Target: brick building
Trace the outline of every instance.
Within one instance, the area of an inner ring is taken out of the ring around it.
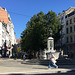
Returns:
[[[0,21],[5,23],[9,25],[8,18],[8,14],[5,8],[1,8],[0,6]]]

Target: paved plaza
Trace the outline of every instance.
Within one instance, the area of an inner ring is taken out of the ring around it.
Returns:
[[[50,75],[50,74],[57,74],[57,75],[65,73],[64,74],[68,74],[68,75],[72,73],[72,75],[75,74],[75,65],[59,65],[59,68],[57,69],[52,67],[51,69],[48,69],[48,66],[47,65],[40,65],[40,64],[30,64],[30,63],[25,63],[25,60],[23,64],[23,60],[19,59],[14,60],[14,59],[7,59],[7,58],[5,59],[5,58],[0,59],[0,75],[4,74],[4,75],[7,74],[7,75],[15,75],[16,74],[16,75],[29,75],[29,74],[32,74],[33,75],[34,74],[34,75]],[[68,73],[69,73],[69,74]]]

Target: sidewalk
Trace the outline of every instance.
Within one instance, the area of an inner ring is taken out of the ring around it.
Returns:
[[[33,69],[29,68],[31,69],[22,68],[18,68],[10,67],[12,68],[5,67],[1,67],[0,65],[0,74],[10,74],[14,73],[19,74],[21,73],[26,74],[30,74],[43,73],[48,73],[46,74],[51,73],[56,73],[61,72],[62,73],[63,72],[64,73],[72,70],[70,69],[51,69],[43,68],[45,69],[41,68],[31,68]]]
[[[1,59],[0,62],[0,74],[14,74],[12,73],[19,74],[42,74],[40,73],[45,74],[53,73],[51,74],[56,73],[60,73],[58,72],[63,73],[64,73],[75,70],[75,65],[68,65],[70,66],[66,65],[59,65],[59,68],[57,69],[52,67],[51,69],[48,69],[48,66],[44,65],[36,64],[22,64],[20,63],[24,60],[19,59],[13,60],[15,59]]]

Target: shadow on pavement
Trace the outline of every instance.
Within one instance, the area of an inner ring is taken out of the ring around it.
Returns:
[[[75,75],[75,70],[71,70],[73,71],[69,71],[65,73],[66,72],[61,73],[63,72],[59,71],[56,73],[43,73],[31,74],[17,74],[19,73],[15,74],[16,73],[12,74],[4,74],[5,75],[72,75],[70,74]],[[0,73],[0,75],[1,75],[1,74]],[[3,75],[3,74],[2,74],[2,75]]]
[[[58,59],[56,64],[57,64],[59,68],[65,68],[66,69],[75,68],[75,61],[74,61],[70,59]],[[37,60],[33,59],[35,60],[31,60],[27,62],[26,61],[22,61],[21,64],[36,65],[40,65],[47,66],[49,65],[49,60],[39,60],[35,59]]]

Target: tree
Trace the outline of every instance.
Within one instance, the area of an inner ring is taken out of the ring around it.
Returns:
[[[57,41],[58,40],[60,39],[60,33],[59,33],[61,29],[61,25],[58,18],[57,19],[57,14],[56,16],[55,12],[53,12],[52,10],[48,12],[46,16],[47,18],[48,24],[48,28],[50,26],[52,29],[52,35],[56,43]],[[49,30],[48,29],[48,31],[49,31]]]
[[[59,31],[61,30],[61,26],[58,19],[56,13],[55,15],[55,11],[54,13],[52,10],[50,11],[46,14],[45,15],[42,11],[38,13],[38,14],[33,16],[30,20],[31,21],[28,21],[26,25],[28,27],[22,32],[21,36],[21,40],[22,38],[21,43],[22,49],[26,51],[32,52],[36,52],[40,50],[45,50],[43,49],[47,47],[47,39],[49,36],[49,30],[52,29],[52,36],[54,37],[55,41],[55,42],[60,38]]]

